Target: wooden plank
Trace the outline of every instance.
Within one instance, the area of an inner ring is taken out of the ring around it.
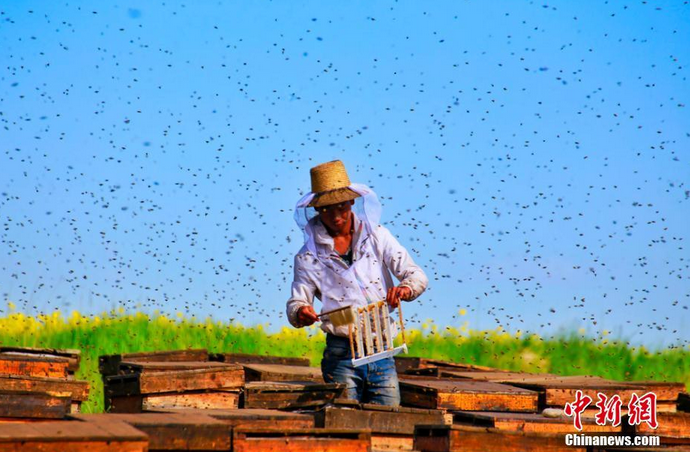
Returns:
[[[43,377],[58,378],[67,378],[68,374],[69,359],[60,357],[44,357],[36,355],[12,354],[0,354],[0,374]]]
[[[231,410],[239,408],[240,392],[236,390],[215,390],[217,391],[176,393],[145,395],[115,396],[106,398],[106,410],[111,413],[127,413],[156,412],[169,409],[214,409]]]
[[[208,409],[236,409],[239,407],[240,395],[240,391],[208,391],[210,392],[168,394],[152,395],[144,397],[142,403],[142,409],[145,411],[155,411],[160,409],[181,408]]]
[[[139,388],[141,394],[147,394],[167,392],[206,389],[240,389],[244,384],[244,372],[241,366],[233,366],[234,368],[190,370],[163,372],[158,372],[150,374],[142,374],[139,378]]]
[[[575,400],[576,392],[580,389],[583,394],[591,397],[594,402],[598,400],[597,393],[602,393],[609,397],[619,395],[624,405],[628,404],[633,393],[644,395],[651,387],[644,384],[636,385],[629,383],[618,382],[597,377],[565,376],[565,377],[543,379],[539,378],[527,379],[509,382],[511,385],[537,391],[543,395],[543,406],[549,406],[562,408],[565,404]],[[668,396],[674,391],[668,386],[663,393]]]
[[[0,452],[54,452],[58,451],[63,452],[148,452],[147,441],[127,441],[119,440],[107,441],[103,440],[97,441],[89,441],[67,440],[58,442],[52,441],[39,441],[20,441],[5,443],[0,443]]]
[[[20,424],[27,423],[40,423],[55,422],[64,420],[64,418],[58,419],[33,418],[20,418],[0,417],[0,423],[16,423]]]
[[[144,433],[126,424],[113,422],[106,426],[93,423],[73,421],[66,421],[16,424],[0,424],[0,452],[15,452],[19,451],[38,452],[62,451],[77,452],[144,452],[148,450],[148,438]]]
[[[356,409],[339,406],[327,406],[317,412],[315,417],[317,427],[332,429],[370,429],[372,433],[410,435],[414,434],[415,425],[424,424],[444,424],[444,412],[440,410],[419,409],[403,407],[384,407],[366,404]]]
[[[231,353],[217,353],[210,355],[210,360],[229,363],[242,364],[274,364],[298,366],[310,366],[310,360],[306,358],[270,356],[245,354]]]
[[[533,412],[537,411],[539,393],[507,385],[502,385],[497,383],[465,380],[456,380],[420,379],[418,380],[400,380],[400,387],[401,397],[403,405],[412,406],[423,408],[461,410],[466,411],[506,411]]]
[[[262,428],[275,428],[290,429],[311,428],[315,427],[315,421],[313,415],[274,410],[262,409],[160,409],[159,412],[186,414],[205,414],[233,427]]]
[[[675,403],[671,402],[657,402],[657,413],[673,413],[677,412],[677,408]],[[596,414],[600,411],[593,405],[589,405],[581,414],[581,419],[595,419]],[[621,415],[624,416],[628,414],[627,405],[622,405],[621,410]]]
[[[231,427],[220,421],[206,415],[197,413],[141,413],[139,414],[95,414],[71,416],[76,419],[86,422],[103,423],[120,422],[128,424],[145,433],[149,439],[149,448],[153,450],[231,450]]]
[[[429,452],[513,452],[536,451],[561,452],[586,452],[586,447],[565,446],[565,434],[541,433],[532,433],[506,431],[490,428],[455,425],[450,426],[444,425],[436,426],[418,426],[415,432],[414,449]]]
[[[371,436],[371,444],[372,452],[395,451],[414,451],[414,437],[411,435],[402,435],[374,433],[372,433]]]
[[[173,392],[180,392],[196,390],[229,389],[240,389],[244,383],[244,371],[240,365],[224,365],[228,367],[191,370],[148,372],[138,374],[111,376],[105,378],[105,392],[110,396],[117,396],[140,395]]]
[[[652,429],[645,421],[641,424],[634,426],[633,430],[637,434],[658,435],[663,437],[676,438],[686,438],[690,439],[690,413],[676,412],[678,413],[669,413],[657,412],[657,421],[658,425],[657,429]],[[627,425],[627,415],[625,421]]]
[[[208,361],[210,357],[206,349],[184,349],[182,350],[156,351],[121,354],[104,355],[99,357],[99,372],[104,376],[118,375],[120,361],[135,361],[139,362],[156,361],[178,362],[183,361]]]
[[[89,392],[89,384],[85,381],[70,380],[53,378],[24,376],[6,375],[0,375],[0,391],[21,391],[46,393],[54,396],[63,397],[68,397],[74,401],[87,401]]]
[[[540,374],[521,372],[497,371],[466,371],[440,367],[430,367],[426,368],[409,369],[406,374],[401,376],[401,378],[409,378],[409,375],[442,378],[447,378],[468,379],[480,381],[490,381],[498,383],[509,383],[530,380],[536,378],[540,380],[556,379],[561,378],[561,376],[546,373]]]
[[[250,382],[245,385],[243,408],[253,408],[276,409],[299,408],[321,406],[340,396],[345,388],[345,384],[322,384],[314,382]]]
[[[223,370],[227,369],[236,370],[242,368],[237,365],[226,363],[203,361],[185,361],[175,362],[153,361],[140,362],[136,361],[123,361],[119,365],[118,375],[128,375],[136,373],[168,372],[172,371],[191,370],[204,370],[208,369],[219,370]]]
[[[582,419],[583,430],[579,432],[574,428],[572,417],[562,416],[555,418],[547,418],[538,413],[489,412],[471,412],[461,411],[454,413],[453,423],[495,428],[499,430],[550,433],[616,433],[621,431],[621,426],[615,427],[608,425],[600,426],[592,419]]]
[[[686,391],[686,387],[684,383],[676,382],[641,381],[632,381],[628,382],[617,382],[627,387],[642,388],[645,392],[651,392],[655,393],[657,397],[657,401],[668,401],[677,403],[683,394],[687,395]],[[638,392],[638,396],[644,395],[639,393]]]
[[[305,366],[294,366],[278,364],[243,364],[246,382],[259,381],[307,381],[324,382],[320,368]]]
[[[55,357],[65,358],[69,360],[68,371],[71,373],[78,371],[81,358],[81,350],[75,349],[64,349],[44,348],[26,347],[4,346],[0,346],[0,354],[17,354],[36,355],[48,357],[50,358]]]
[[[368,431],[352,430],[302,429],[285,430],[281,429],[259,429],[235,428],[233,432],[233,452],[368,452],[370,448],[371,436]]]
[[[446,368],[452,368],[457,370],[474,371],[500,371],[502,370],[489,367],[463,363],[455,363],[453,362],[427,358],[400,356],[395,356],[396,369],[399,374],[404,374],[408,369],[431,368],[439,367]]]
[[[43,393],[10,391],[2,391],[0,394],[0,417],[13,418],[35,418],[58,419],[64,418],[70,410],[71,400],[67,397],[58,397]]]

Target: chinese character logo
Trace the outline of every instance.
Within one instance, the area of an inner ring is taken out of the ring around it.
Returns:
[[[596,424],[602,426],[606,425],[607,421],[611,422],[611,425],[615,427],[621,424],[621,411],[622,401],[619,395],[614,395],[609,399],[604,393],[598,393],[598,401],[595,405],[599,410],[595,416],[595,420]]]
[[[627,406],[628,410],[628,422],[630,426],[638,425],[645,422],[653,429],[658,428],[656,406],[657,398],[655,393],[649,392],[640,397],[634,392]],[[598,400],[594,406],[599,409],[593,417],[597,425],[603,426],[610,423],[614,428],[621,424],[621,417],[622,401],[620,395],[614,395],[610,397],[602,393],[597,393]],[[565,416],[573,417],[574,426],[579,432],[583,429],[581,417],[587,408],[592,402],[592,398],[584,394],[581,390],[577,390],[574,402],[565,404],[564,411]]]
[[[583,394],[581,390],[577,390],[576,394],[576,398],[574,402],[570,403],[566,403],[564,410],[565,415],[573,418],[574,425],[577,430],[582,431],[581,415],[584,411],[592,402],[592,398],[588,396]]]
[[[652,429],[658,428],[656,406],[657,399],[656,394],[652,392],[649,392],[640,397],[634,392],[628,405],[629,417],[628,423],[631,425],[638,425],[645,421]]]

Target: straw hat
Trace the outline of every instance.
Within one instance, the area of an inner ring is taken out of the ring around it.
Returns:
[[[361,196],[347,187],[351,184],[343,163],[339,159],[313,167],[310,171],[312,192],[316,195],[308,207],[320,207],[352,200]]]

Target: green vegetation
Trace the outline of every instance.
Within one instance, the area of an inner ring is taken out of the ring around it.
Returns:
[[[261,326],[248,327],[216,321],[163,315],[127,314],[123,310],[97,316],[84,316],[75,312],[68,319],[57,313],[47,316],[30,317],[20,313],[12,313],[0,319],[0,344],[32,347],[73,348],[82,350],[82,364],[76,378],[88,380],[92,385],[90,400],[82,406],[84,412],[98,412],[103,410],[102,382],[98,373],[98,356],[107,354],[190,348],[205,348],[212,352],[228,352],[307,357],[317,366],[325,343],[317,328],[297,329],[286,327],[277,333],[270,334]],[[543,339],[535,335],[510,334],[501,330],[479,331],[468,329],[466,325],[459,329],[448,328],[442,330],[432,325],[424,325],[422,330],[406,330],[407,340],[412,355],[522,371],[547,372],[565,375],[596,375],[617,380],[645,380],[690,382],[690,349],[667,349],[653,352],[604,338],[592,339],[574,333],[555,339]]]

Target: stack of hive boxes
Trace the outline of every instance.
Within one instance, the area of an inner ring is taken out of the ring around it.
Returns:
[[[102,356],[99,360],[99,369],[103,378],[106,410],[115,413],[131,413],[160,408],[227,408],[232,409],[238,407],[240,392],[244,384],[244,373],[241,365],[209,361],[209,354],[205,349],[184,350]]]
[[[597,377],[574,377],[518,372],[419,358],[396,357],[403,406],[394,408],[364,404],[342,398],[342,385],[324,383],[319,368],[310,367],[306,359],[230,354],[210,354],[203,350],[172,351],[103,356],[100,361],[109,412],[102,414],[65,414],[74,398],[56,404],[43,397],[22,408],[51,421],[16,424],[0,423],[0,450],[123,451],[139,452],[192,450],[309,452],[344,451],[515,451],[532,450],[601,452],[613,449],[566,446],[565,434],[576,433],[572,418],[559,414],[542,415],[544,408],[562,408],[565,403],[572,402],[578,390],[596,400],[597,394],[618,395],[625,406],[634,393],[656,392],[658,399],[658,429],[652,429],[644,423],[626,427],[627,418],[619,426],[596,424],[593,410],[584,411],[582,432],[615,435],[660,435],[662,447],[654,449],[667,452],[690,450],[690,413],[683,412],[690,400],[682,383],[617,382]],[[68,357],[54,352],[49,364],[32,364],[47,359],[45,351],[0,351],[0,362],[5,352],[22,362],[13,364],[13,369],[40,369],[51,374],[23,376],[32,381],[55,379],[70,383]],[[645,449],[631,447],[614,450],[640,451]],[[5,413],[14,405],[1,403]]]
[[[87,382],[75,380],[74,374],[78,371],[80,362],[80,351],[0,346],[0,417],[6,420],[35,419],[63,419],[69,412],[79,412],[81,403],[88,398],[89,386]]]
[[[672,382],[618,382],[594,376],[561,376],[543,373],[511,372],[498,369],[419,358],[401,358],[397,360],[401,378],[401,394],[404,405],[445,409],[453,418],[452,425],[420,426],[416,427],[415,448],[427,451],[501,451],[538,450],[561,451],[610,450],[578,448],[565,445],[565,435],[569,433],[594,433],[614,435],[660,435],[662,444],[669,450],[690,450],[690,414],[678,411],[687,397],[685,384]],[[629,426],[626,406],[634,393],[640,396],[649,392],[656,393],[659,427],[652,431],[646,423]],[[600,425],[595,422],[595,414],[599,411],[595,406],[599,393],[610,399],[617,395],[622,399],[622,424],[615,426],[610,422]],[[573,403],[579,390],[583,396],[591,397],[592,402],[582,414],[582,431],[574,430],[573,418],[559,412],[568,403]],[[551,409],[547,416],[543,415],[545,409]],[[633,448],[615,450],[643,450]]]

